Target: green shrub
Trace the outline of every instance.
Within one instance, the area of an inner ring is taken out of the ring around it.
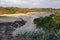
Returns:
[[[51,31],[46,31],[44,35],[44,40],[57,40],[58,39],[55,33]]]
[[[49,16],[42,17],[34,19],[34,23],[36,24],[37,28],[43,28],[45,30],[51,30],[56,29],[60,29],[60,15],[57,15],[60,13],[56,14],[52,14]]]
[[[52,14],[49,16],[42,17],[34,19],[34,23],[36,24],[36,27],[41,29],[42,28],[43,29],[45,33],[43,33],[44,35],[44,40],[60,40],[60,31],[59,33],[60,27],[60,13],[54,13],[56,14]]]
[[[34,38],[41,37],[41,39],[43,35],[43,31],[39,29],[35,29],[37,30],[27,31],[22,32],[24,33],[18,33],[17,36],[29,37]]]

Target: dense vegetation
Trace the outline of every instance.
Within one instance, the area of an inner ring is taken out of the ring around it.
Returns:
[[[45,38],[45,40],[60,40],[60,13],[54,13],[56,14],[52,14],[49,16],[42,17],[34,19],[34,23],[36,24],[37,28],[39,28],[45,32],[44,34]]]
[[[45,30],[46,29],[50,30],[57,29],[59,28],[60,30],[59,25],[60,27],[60,14],[56,14],[58,13],[54,14],[53,14],[49,16],[42,17],[34,19],[34,23],[38,25],[36,26],[41,28],[42,26]]]
[[[59,14],[60,10],[60,9],[48,8],[24,8],[12,7],[0,7],[0,14],[12,14],[17,13],[21,13],[34,12],[58,12]]]
[[[35,40],[33,39],[38,40],[60,40],[60,14],[58,13],[54,13],[56,14],[52,14],[49,16],[42,17],[42,16],[39,18],[34,19],[34,23],[35,23],[37,28],[35,30],[29,31],[21,31],[20,33],[16,34],[16,38],[19,37],[21,39],[20,37],[24,37],[22,38],[28,40]],[[26,39],[26,38],[27,38],[28,39]]]
[[[50,16],[45,16],[45,17],[36,18],[36,19],[34,19],[34,22],[36,25],[37,28],[36,30],[30,31],[28,33],[27,31],[22,32],[16,35],[16,39],[18,36],[21,39],[20,37],[23,37],[24,40],[26,39],[26,36],[28,40],[33,40],[33,39],[38,40],[40,39],[40,40],[60,40],[60,9],[52,9],[52,8],[17,8],[17,7],[0,7],[0,14],[28,13],[27,12],[56,12],[55,14],[52,14]],[[0,34],[0,40],[2,38],[2,35]],[[24,39],[25,38],[25,39]],[[28,38],[29,38],[29,39]],[[31,39],[30,38],[31,38]],[[33,39],[32,38],[33,38]],[[17,40],[18,40],[18,39]]]

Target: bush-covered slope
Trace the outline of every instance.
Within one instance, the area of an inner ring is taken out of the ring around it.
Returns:
[[[43,35],[44,33],[44,39],[47,40],[60,40],[60,13],[54,13],[56,14],[52,14],[49,16],[42,17],[34,19],[34,23],[36,24],[37,28],[40,28],[41,30],[41,27],[44,32]]]
[[[49,16],[42,17],[34,19],[34,22],[38,28],[42,28],[46,30],[51,30],[56,29],[60,29],[60,14],[58,13],[54,13],[56,14],[52,14]]]
[[[21,13],[34,12],[60,12],[60,9],[47,8],[24,8],[12,7],[0,7],[0,14],[12,14],[17,13]]]

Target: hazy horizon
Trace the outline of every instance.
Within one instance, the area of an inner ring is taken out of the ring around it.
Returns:
[[[0,6],[5,7],[15,7],[28,8],[60,8],[60,0],[0,0]]]

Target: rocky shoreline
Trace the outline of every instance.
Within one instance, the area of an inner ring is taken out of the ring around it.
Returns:
[[[0,36],[4,38],[7,37],[7,39],[9,35],[11,37],[12,36],[12,32],[18,28],[19,27],[23,26],[26,22],[27,21],[22,20],[24,19],[19,18],[18,19],[12,22],[8,22],[4,21],[5,22],[0,22]],[[20,20],[20,21],[19,22],[19,20]]]
[[[28,14],[17,15],[15,16],[15,15],[7,15],[7,16],[5,16],[4,15],[0,17],[0,38],[2,38],[2,40],[39,40],[39,38],[38,39],[30,38],[29,36],[28,38],[27,37],[22,37],[22,38],[21,37],[14,37],[11,39],[12,35],[14,35],[15,36],[17,34],[22,32],[20,32],[22,30],[23,33],[24,31],[31,31],[36,29],[36,25],[33,23],[33,20],[34,18],[38,18],[39,16],[49,16],[51,13],[47,13],[46,12],[45,13],[43,12],[43,13],[31,13],[32,14],[28,13]],[[14,33],[12,34],[12,33]],[[22,15],[23,15],[23,16]],[[10,39],[9,38],[10,38]],[[26,39],[27,38],[27,39]]]

